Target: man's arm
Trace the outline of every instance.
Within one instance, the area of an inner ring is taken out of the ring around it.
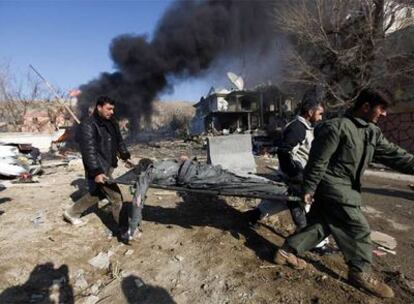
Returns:
[[[308,162],[305,168],[303,188],[304,193],[313,195],[322,178],[324,176],[331,157],[337,149],[340,139],[338,128],[328,123],[326,123],[319,126],[315,132],[315,138],[312,144]]]
[[[104,170],[102,169],[98,159],[97,147],[96,138],[96,134],[94,126],[90,123],[82,123],[80,127],[80,135],[81,143],[80,148],[83,159],[89,176],[94,177],[101,174],[104,174]]]
[[[283,172],[290,177],[294,177],[298,175],[303,169],[301,165],[293,160],[291,152],[298,144],[302,143],[305,138],[306,134],[306,130],[304,125],[301,122],[297,121],[291,124],[284,130],[283,135],[283,141],[280,147],[278,147],[277,152],[280,167]]]
[[[410,174],[414,174],[414,155],[409,153],[405,150],[398,146],[388,141],[381,132],[378,138],[376,147],[374,155],[374,162],[379,162],[391,168],[404,173]]]

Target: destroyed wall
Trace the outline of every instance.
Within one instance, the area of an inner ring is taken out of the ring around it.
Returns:
[[[25,132],[48,133],[54,132],[57,128],[71,126],[73,122],[70,116],[61,104],[57,102],[45,101],[27,101],[23,102],[3,102],[0,108],[0,118],[2,122],[0,126],[0,131],[5,132]]]
[[[390,141],[400,146],[410,152],[414,154],[414,137],[412,136],[414,128],[414,110],[408,112],[404,112],[390,113],[384,118],[380,121],[379,125],[383,132],[386,138]]]

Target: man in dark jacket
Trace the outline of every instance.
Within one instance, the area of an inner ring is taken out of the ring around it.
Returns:
[[[361,287],[374,294],[381,297],[394,297],[393,290],[383,282],[374,277],[370,270],[372,262],[372,249],[369,225],[361,210],[361,177],[371,161],[379,162],[404,173],[414,174],[414,156],[403,149],[389,142],[376,125],[379,118],[386,115],[387,107],[392,104],[392,99],[389,93],[376,89],[367,89],[362,91],[357,99],[353,108],[344,117],[332,119],[322,124],[316,131],[309,158],[304,174],[303,195],[304,202],[312,205],[309,216],[310,222],[308,226],[298,233],[288,238],[283,246],[276,254],[275,259],[276,264],[287,264],[297,269],[302,269],[306,268],[306,262],[295,256],[309,250],[328,235],[332,234],[349,267],[348,278],[349,282],[357,287]]]
[[[97,203],[102,196],[106,197],[111,203],[114,220],[119,224],[119,218],[123,200],[119,187],[115,184],[109,184],[106,182],[111,176],[113,169],[117,167],[118,157],[125,161],[129,159],[130,155],[120,133],[118,124],[113,118],[115,106],[115,101],[105,96],[101,96],[97,100],[93,114],[81,123],[79,131],[78,137],[86,178],[88,184],[89,192],[63,213],[64,219],[74,225],[81,225],[85,223],[80,217],[85,210]]]
[[[315,90],[311,90],[305,94],[299,107],[299,112],[297,117],[286,125],[283,131],[282,138],[282,142],[277,151],[279,162],[280,172],[288,185],[293,195],[297,195],[303,180],[303,172],[309,157],[309,153],[314,136],[314,125],[322,120],[322,116],[324,112],[324,104],[317,98]],[[254,225],[259,220],[266,216],[275,214],[287,208],[287,204],[283,201],[263,200],[257,207],[246,212],[246,216],[250,224]],[[298,231],[306,226],[306,221],[305,210],[296,202],[291,202],[289,206],[294,221]]]

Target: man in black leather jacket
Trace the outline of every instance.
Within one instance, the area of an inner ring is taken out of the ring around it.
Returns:
[[[105,197],[111,202],[114,220],[119,224],[119,219],[123,201],[120,189],[116,184],[110,184],[106,182],[111,175],[113,169],[117,167],[118,157],[125,161],[129,159],[130,155],[120,133],[118,124],[113,117],[115,106],[115,101],[105,96],[101,96],[97,100],[93,114],[81,123],[78,135],[78,139],[83,161],[89,192],[63,213],[63,218],[73,225],[81,225],[85,223],[80,217],[82,213],[90,207],[98,202],[100,198]]]

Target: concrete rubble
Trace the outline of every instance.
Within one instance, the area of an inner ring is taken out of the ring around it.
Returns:
[[[79,269],[75,274],[75,276],[74,281],[75,279],[74,287],[82,290],[87,288],[88,287],[88,283],[84,277],[85,273],[83,269]]]
[[[101,269],[108,269],[110,265],[110,258],[113,254],[113,252],[111,251],[106,252],[108,253],[102,252],[101,252],[96,256],[88,261],[89,264],[96,268]]]
[[[377,231],[373,230],[371,233],[371,237],[372,241],[378,245],[387,249],[392,250],[396,248],[397,246],[397,242],[395,238],[384,233]]]

